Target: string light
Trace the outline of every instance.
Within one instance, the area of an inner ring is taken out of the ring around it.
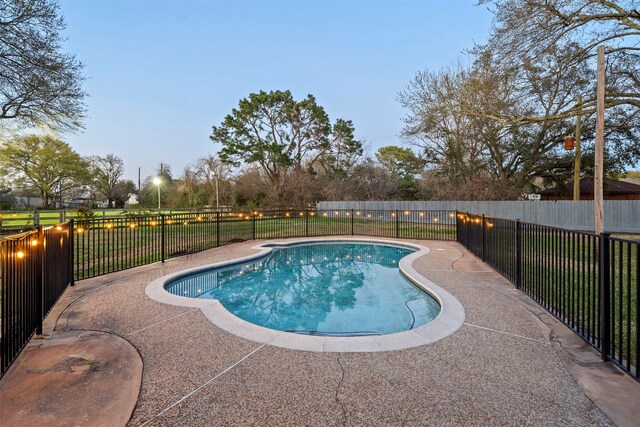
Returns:
[[[16,252],[16,257],[19,259],[23,259],[25,257],[25,253],[23,251],[20,251]]]

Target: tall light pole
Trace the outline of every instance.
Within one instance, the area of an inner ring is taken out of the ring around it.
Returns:
[[[219,207],[219,200],[218,181],[218,175],[212,170],[210,170],[210,178],[214,178],[215,179],[215,183],[216,203],[216,208],[218,211]]]
[[[160,177],[156,177],[153,179],[153,183],[157,186],[158,196],[158,210],[162,209],[161,208],[160,189],[160,185],[162,181],[161,181]]]

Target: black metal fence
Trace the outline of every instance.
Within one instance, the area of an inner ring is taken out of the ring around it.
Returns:
[[[359,235],[413,239],[456,240],[490,265],[601,352],[604,359],[610,359],[638,380],[640,311],[638,307],[640,252],[639,242],[582,232],[578,232],[517,221],[449,211],[351,210],[282,209],[227,212],[172,213],[86,219],[21,234],[0,241],[0,276],[2,373],[34,333],[41,328],[42,320],[69,284],[75,280],[93,277],[245,240],[320,236]]]
[[[72,267],[72,249],[73,245],[72,232],[73,226],[72,222],[46,228],[41,228],[0,240],[0,375],[1,377],[34,333],[42,333],[42,322],[68,285],[73,284]]]
[[[581,337],[600,351],[604,360],[611,360],[635,378],[640,379],[637,367],[640,366],[639,334],[640,316],[638,296],[640,292],[640,242],[611,237],[609,233],[597,234],[573,231],[523,222],[463,213],[457,213],[457,240],[537,302]]]
[[[160,214],[84,220],[77,221],[74,232],[74,276],[78,280],[126,269],[237,242],[256,239],[344,235],[360,235],[420,239],[455,240],[455,211],[375,211],[337,210],[325,211],[304,209],[300,210],[260,210],[246,211]]]

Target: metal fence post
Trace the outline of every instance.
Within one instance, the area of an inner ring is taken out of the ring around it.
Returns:
[[[309,237],[309,211],[307,208],[305,211],[305,237]]]
[[[354,209],[351,209],[351,235],[354,235]]]
[[[216,247],[219,247],[220,245],[220,210],[216,211]]]
[[[165,216],[164,214],[160,214],[161,222],[161,262],[164,263],[165,261]]]
[[[486,237],[485,214],[482,214],[481,221],[481,254],[481,258],[484,263],[486,259]]]
[[[75,264],[74,259],[74,218],[70,218],[68,223],[69,235],[69,254],[68,263],[70,283],[68,284],[73,287],[75,283],[74,276],[74,268]]]
[[[36,303],[38,320],[36,334],[41,335],[43,332],[44,306],[44,301],[45,271],[45,257],[44,253],[45,249],[44,238],[44,233],[42,227],[38,226],[37,230],[38,250],[38,259],[39,267],[37,270],[39,274],[38,280],[39,284],[36,288]]]
[[[600,326],[600,348],[603,362],[608,360],[610,352],[610,324],[611,326],[610,312],[610,240],[609,242],[610,233],[604,232],[600,234],[598,273],[599,278]]]
[[[395,237],[398,238],[399,238],[399,214],[398,210],[395,210],[395,228],[396,233]]]
[[[454,218],[455,220],[455,230],[456,242],[460,242],[459,233],[459,221],[458,212],[456,209]]]
[[[467,223],[469,220],[469,212],[466,212],[465,232],[465,245],[466,249],[469,249],[469,226]]]
[[[256,214],[252,215],[252,240],[255,240],[256,238]]]
[[[521,289],[522,269],[522,253],[521,230],[521,224],[520,219],[516,219],[516,282],[516,288]]]

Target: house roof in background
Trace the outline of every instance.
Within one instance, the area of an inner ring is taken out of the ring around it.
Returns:
[[[636,193],[640,194],[640,185],[624,181],[620,181],[611,179],[604,179],[604,193],[609,195],[614,194],[630,194],[628,193],[636,194]],[[540,195],[564,195],[573,193],[573,181],[572,181],[562,186],[548,189],[539,192]],[[593,194],[593,188],[594,184],[592,179],[582,179],[580,182],[580,194],[586,195],[589,194]]]

